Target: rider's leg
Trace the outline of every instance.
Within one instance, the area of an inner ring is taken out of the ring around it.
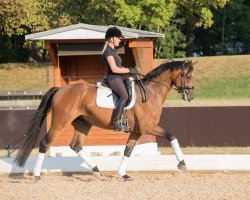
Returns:
[[[122,114],[124,110],[124,108],[128,99],[128,94],[123,81],[123,78],[118,76],[119,77],[115,77],[109,78],[107,80],[109,85],[113,92],[117,94],[120,98],[113,113],[113,127],[115,131],[120,131],[122,130],[121,119]]]
[[[120,131],[122,130],[121,117],[124,110],[124,109],[126,102],[123,98],[120,98],[113,113],[113,127],[115,131]]]

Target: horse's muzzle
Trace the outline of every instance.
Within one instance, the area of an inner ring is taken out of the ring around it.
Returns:
[[[192,89],[190,88],[188,89],[186,89],[182,90],[182,99],[186,101],[187,101],[191,102],[189,101],[193,100],[193,91],[194,91],[192,87]]]

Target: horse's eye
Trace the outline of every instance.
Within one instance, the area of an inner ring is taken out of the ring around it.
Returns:
[[[185,77],[189,80],[192,78],[189,76]]]

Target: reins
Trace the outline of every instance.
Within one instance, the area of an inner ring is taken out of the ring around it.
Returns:
[[[138,78],[138,76],[146,76],[144,75],[143,75],[139,73],[138,73],[136,77],[135,83],[138,85],[141,95],[142,99],[142,103],[144,103],[148,101],[148,95],[146,90],[143,84],[141,79]]]
[[[166,87],[169,91],[171,89],[166,85],[164,84],[159,82],[152,79],[149,80],[155,83],[159,84]],[[145,75],[144,75],[138,72],[138,74],[137,75],[144,78],[147,76]]]

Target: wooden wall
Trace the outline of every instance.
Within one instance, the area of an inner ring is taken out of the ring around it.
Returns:
[[[129,43],[129,48],[133,49],[132,50],[133,56],[135,60],[136,66],[141,73],[145,74],[152,70],[153,66],[153,42],[151,41],[134,41]]]
[[[84,82],[95,83],[101,80],[102,77],[105,73],[105,69],[102,60],[101,55],[86,55],[82,56],[66,56],[60,57],[60,59],[59,64],[60,62],[61,75],[60,86],[62,86],[66,84],[73,84],[77,82]]]
[[[249,126],[250,110],[250,106],[225,106],[221,107],[217,106],[213,107],[173,107],[169,108],[164,107],[160,120],[160,126],[161,126],[176,136],[179,142],[182,147],[199,146],[245,146],[250,146],[250,131]],[[15,110],[0,110],[0,128],[1,132],[0,143],[0,148],[4,149],[7,144],[14,146],[18,143],[18,139],[24,132],[28,128],[29,122],[35,113],[35,110]],[[86,138],[85,145],[102,144],[98,141],[103,140],[107,145],[112,141],[117,144],[121,143],[126,141],[120,138],[123,134],[103,131],[100,130],[95,133],[99,135],[100,140],[96,137],[94,140],[94,135],[91,134]],[[57,145],[69,145],[71,138],[70,139],[71,132],[68,136],[65,131],[65,135],[60,135],[55,143]],[[157,138],[157,142],[159,146],[170,146],[170,143],[165,139]],[[41,130],[39,141],[43,138],[46,133],[46,122]],[[143,139],[142,137],[141,142],[147,142]]]

